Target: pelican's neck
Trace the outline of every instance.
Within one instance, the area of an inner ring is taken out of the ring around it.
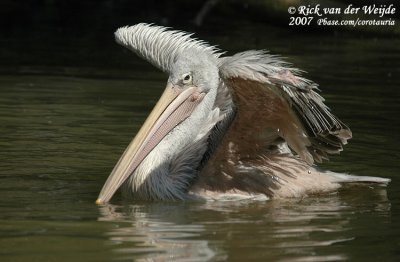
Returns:
[[[157,199],[162,200],[185,199],[188,188],[196,177],[197,173],[197,168],[207,148],[207,139],[209,132],[218,120],[219,114],[219,110],[213,108],[217,92],[217,88],[212,88],[205,96],[202,101],[189,117],[179,125],[174,128],[147,156],[132,174],[124,184],[123,189],[124,194],[136,199],[153,200]]]

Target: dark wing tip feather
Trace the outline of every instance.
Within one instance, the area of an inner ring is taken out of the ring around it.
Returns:
[[[352,132],[344,123],[331,113],[330,109],[325,105],[323,97],[318,94],[313,86],[317,86],[310,81],[308,83],[312,87],[299,89],[294,86],[286,83],[283,90],[290,90],[285,96],[302,124],[311,143],[307,148],[316,162],[321,162],[328,159],[328,154],[337,154],[343,150],[343,145],[347,144],[347,140],[352,137]],[[281,80],[279,84],[282,85]]]

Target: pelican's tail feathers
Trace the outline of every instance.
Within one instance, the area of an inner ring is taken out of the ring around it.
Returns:
[[[333,172],[329,171],[326,171],[323,173],[333,178],[333,182],[340,183],[375,183],[387,186],[391,180],[391,179],[379,177],[365,176],[359,176]]]

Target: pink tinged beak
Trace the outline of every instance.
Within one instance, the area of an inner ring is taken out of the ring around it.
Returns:
[[[153,110],[135,137],[128,146],[109,176],[102,189],[95,204],[100,204],[108,202],[123,183],[135,170],[144,159],[165,136],[175,127],[191,115],[196,106],[201,102],[205,95],[199,92],[196,86],[191,86],[182,90],[172,84],[168,84],[163,94]]]

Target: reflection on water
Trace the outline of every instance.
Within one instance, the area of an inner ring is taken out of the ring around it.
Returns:
[[[116,225],[104,234],[110,241],[117,259],[135,259],[139,261],[221,261],[227,259],[241,261],[260,258],[276,261],[335,261],[351,259],[352,255],[346,247],[357,241],[357,234],[354,230],[354,224],[358,223],[354,214],[361,212],[375,213],[373,218],[381,223],[390,218],[390,204],[386,196],[386,190],[382,188],[371,188],[361,190],[362,195],[349,195],[341,196],[337,194],[316,199],[264,201],[254,203],[245,201],[233,202],[177,203],[144,203],[132,205],[118,205],[108,204],[100,207],[100,216],[98,220]],[[369,201],[361,206],[352,206],[353,200],[365,198]],[[368,224],[374,221],[363,221]]]
[[[140,257],[135,261],[206,261],[214,257],[214,252],[208,245],[208,241],[204,240],[194,240],[199,237],[204,233],[205,229],[203,225],[182,224],[177,224],[174,219],[170,221],[162,219],[164,215],[173,212],[179,212],[179,208],[157,204],[152,206],[150,212],[144,212],[140,206],[132,206],[122,207],[111,205],[106,205],[100,208],[101,216],[98,221],[119,222],[126,222],[129,226],[115,228],[106,234],[115,246],[121,243],[130,243],[131,247],[118,247],[113,250],[123,258],[135,258]]]

